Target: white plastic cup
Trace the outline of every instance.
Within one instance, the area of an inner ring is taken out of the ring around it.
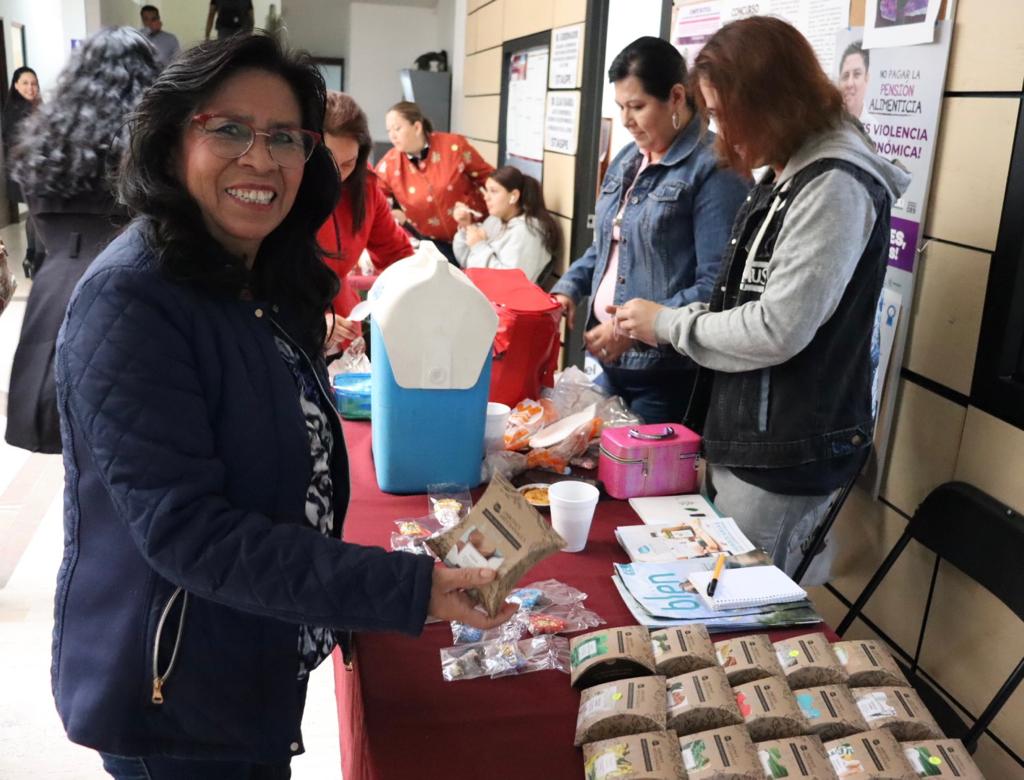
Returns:
[[[485,427],[484,444],[485,454],[504,449],[504,435],[506,426],[511,410],[508,405],[496,402],[488,402],[487,406]]]
[[[560,481],[551,485],[548,491],[552,528],[568,542],[563,552],[578,552],[584,550],[600,493],[596,487],[588,483],[577,481]]]

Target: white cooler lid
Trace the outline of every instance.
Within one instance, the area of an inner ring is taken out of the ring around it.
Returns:
[[[499,320],[490,302],[462,271],[451,265],[431,241],[422,241],[414,256],[396,262],[384,270],[369,291],[366,306],[380,330],[396,382],[406,389],[469,389],[477,383],[485,361],[492,347]]]

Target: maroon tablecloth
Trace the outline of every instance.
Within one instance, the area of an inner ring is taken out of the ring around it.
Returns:
[[[551,780],[581,776],[582,753],[572,745],[579,699],[566,674],[550,670],[516,677],[447,682],[441,676],[439,650],[453,643],[448,623],[428,624],[419,638],[380,633],[356,635],[353,669],[345,669],[336,651],[334,660],[344,780],[406,780],[410,778],[487,778],[493,780],[532,778]],[[587,604],[613,626],[635,623],[611,582],[612,561],[629,561],[612,534],[617,526],[639,521],[627,502],[607,500],[599,504],[586,549],[581,553],[559,553],[542,562],[527,574],[524,583],[553,577],[589,593]],[[425,496],[391,496],[378,490],[372,462],[369,423],[345,422],[345,430],[350,461],[352,495],[343,534],[348,541],[387,546],[394,519],[426,515]],[[770,632],[773,640],[808,632],[807,628]]]

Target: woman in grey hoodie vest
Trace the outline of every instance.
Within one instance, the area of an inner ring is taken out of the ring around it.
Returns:
[[[766,171],[738,213],[711,301],[673,309],[635,298],[616,309],[617,325],[632,337],[653,344],[670,344],[701,366],[686,421],[702,432],[711,483],[719,510],[735,518],[751,541],[767,550],[779,566],[792,573],[802,559],[802,547],[824,515],[835,492],[857,475],[870,449],[875,411],[874,382],[878,356],[876,314],[888,257],[890,206],[906,188],[910,176],[877,155],[870,141],[844,111],[842,97],[821,68],[809,43],[795,28],[776,18],[752,17],[726,25],[710,39],[696,59],[693,70],[699,109],[718,124],[718,153],[726,166],[742,172],[764,166]],[[806,574],[805,585],[827,581],[833,550],[828,545]]]

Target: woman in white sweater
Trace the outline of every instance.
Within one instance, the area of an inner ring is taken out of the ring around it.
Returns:
[[[486,180],[484,198],[489,215],[481,224],[474,224],[473,217],[482,217],[461,202],[456,204],[452,215],[460,226],[452,242],[455,255],[461,267],[521,268],[531,281],[537,281],[559,250],[561,235],[559,226],[545,207],[542,190],[538,181],[512,166],[504,166],[493,172]]]

